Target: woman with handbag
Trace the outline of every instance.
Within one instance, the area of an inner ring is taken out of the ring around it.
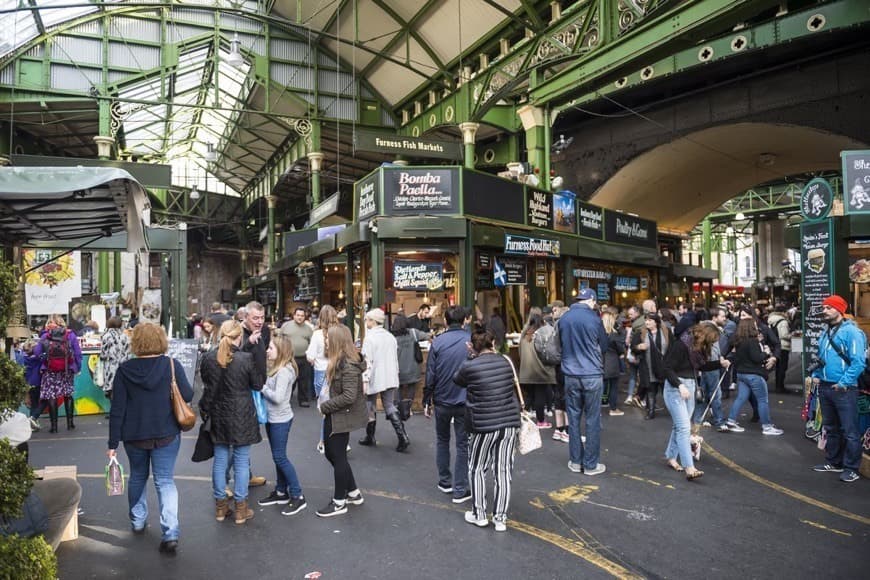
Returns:
[[[400,417],[403,422],[408,420],[411,415],[411,409],[416,391],[416,387],[421,377],[421,369],[420,364],[424,361],[418,342],[428,337],[427,334],[415,328],[410,327],[408,318],[400,313],[393,318],[390,330],[397,340],[397,346],[399,373],[399,387],[400,399],[398,405]]]
[[[454,376],[454,383],[467,389],[465,426],[469,436],[468,454],[470,487],[473,503],[472,511],[465,512],[465,521],[483,528],[487,526],[485,476],[490,464],[494,470],[494,507],[492,520],[496,531],[506,532],[507,511],[510,499],[512,471],[520,426],[520,405],[517,398],[519,385],[516,381],[513,366],[509,359],[494,350],[494,336],[492,332],[476,325],[471,337],[472,358],[463,362]]]
[[[226,489],[227,481],[227,466],[232,448],[232,458],[234,474],[235,523],[240,525],[253,518],[254,514],[247,501],[250,472],[250,447],[262,440],[252,392],[262,390],[263,384],[261,373],[257,370],[251,353],[240,350],[243,336],[241,323],[229,319],[220,326],[221,338],[217,349],[204,354],[201,370],[204,387],[200,408],[203,420],[211,420],[210,431],[214,446],[214,457],[212,473],[213,493],[216,504],[216,520],[223,521],[231,512]]]
[[[368,422],[368,414],[363,386],[362,375],[366,365],[356,348],[348,327],[336,324],[328,329],[326,337],[326,348],[329,360],[324,385],[317,402],[320,412],[325,416],[324,425],[325,457],[332,464],[334,473],[334,497],[327,505],[316,512],[319,517],[331,517],[347,513],[347,504],[360,505],[365,501],[354,479],[353,472],[347,459],[347,451],[350,431],[365,427]]]
[[[556,382],[555,367],[544,365],[537,352],[534,345],[534,338],[535,332],[546,324],[541,314],[533,311],[530,315],[527,325],[523,330],[519,344],[519,355],[520,361],[519,380],[524,392],[531,401],[536,414],[537,427],[541,429],[548,429],[553,426],[546,420],[545,407],[553,386]]]
[[[654,419],[658,395],[665,379],[663,368],[663,359],[674,339],[672,333],[663,325],[660,317],[654,313],[649,313],[644,316],[644,326],[642,331],[633,335],[631,348],[639,360],[639,380],[641,387],[640,391],[646,392],[647,414],[644,419]]]
[[[128,487],[129,514],[133,533],[143,533],[147,524],[148,512],[145,488],[149,475],[149,464],[157,492],[160,512],[161,540],[159,550],[164,553],[175,553],[179,541],[178,494],[174,479],[174,468],[180,445],[180,428],[171,404],[171,385],[174,379],[183,400],[189,402],[193,397],[193,389],[187,380],[181,363],[166,356],[168,341],[162,327],[149,323],[140,323],[133,329],[131,347],[136,358],[123,362],[118,368],[113,381],[113,395],[109,426],[108,457],[114,459],[119,442],[123,441],[130,464]]]
[[[307,506],[295,468],[287,456],[287,443],[294,416],[290,401],[294,382],[298,375],[292,343],[285,335],[277,334],[272,337],[266,355],[269,366],[266,383],[261,392],[266,403],[268,418],[266,425],[266,431],[276,469],[276,488],[270,495],[258,501],[259,506],[286,505],[281,515],[294,515]]]

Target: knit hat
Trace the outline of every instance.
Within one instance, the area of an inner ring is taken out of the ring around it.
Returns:
[[[823,306],[829,306],[834,309],[838,311],[841,315],[845,314],[848,307],[848,304],[845,299],[837,295],[831,295],[823,300],[822,303]]]
[[[385,323],[385,313],[381,308],[376,308],[371,310],[366,313],[365,318],[370,319],[379,324],[382,325]]]

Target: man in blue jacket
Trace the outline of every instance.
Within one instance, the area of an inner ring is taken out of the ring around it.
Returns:
[[[849,304],[839,295],[831,295],[822,301],[822,314],[828,327],[820,337],[818,354],[820,366],[812,374],[814,384],[818,385],[822,412],[823,429],[827,434],[825,463],[814,466],[814,471],[840,473],[840,481],[848,483],[857,481],[862,452],[862,444],[858,424],[857,400],[858,394],[858,379],[864,370],[867,344],[866,337],[853,321],[843,318]]]
[[[599,463],[600,443],[600,412],[603,384],[603,354],[608,348],[608,338],[599,315],[595,310],[596,296],[594,291],[588,288],[580,291],[575,302],[559,320],[557,325],[562,349],[561,369],[564,376],[566,405],[568,418],[570,460],[568,466],[571,471],[588,475],[597,475],[605,472],[605,464]],[[585,413],[585,445],[581,438],[580,418]]]
[[[449,328],[433,340],[428,355],[423,401],[425,417],[431,418],[434,405],[437,444],[436,451],[436,460],[439,476],[438,489],[445,493],[453,493],[453,503],[461,504],[472,498],[468,483],[468,441],[465,429],[466,390],[455,383],[453,378],[461,365],[469,356],[470,333],[466,326],[471,320],[470,311],[462,306],[452,306],[444,313]],[[456,455],[452,477],[450,467],[450,434],[451,422],[454,430]]]

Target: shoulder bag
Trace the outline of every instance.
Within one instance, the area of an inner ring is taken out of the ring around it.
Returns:
[[[191,430],[194,426],[196,422],[196,415],[188,403],[183,400],[178,387],[175,374],[174,359],[170,357],[171,380],[170,387],[170,400],[173,412],[181,430],[185,432]]]
[[[518,445],[520,454],[524,455],[542,447],[542,442],[539,430],[535,422],[528,413],[524,411],[524,402],[520,386],[514,365],[508,356],[503,355],[510,365],[513,373],[514,383],[518,396],[520,405],[520,418],[521,422]]]

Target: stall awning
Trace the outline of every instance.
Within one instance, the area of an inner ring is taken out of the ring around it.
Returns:
[[[126,170],[110,167],[0,167],[0,240],[9,243],[26,243],[94,238],[121,232],[127,232],[127,251],[141,251],[147,248],[144,228],[150,223],[150,208],[145,190]]]

